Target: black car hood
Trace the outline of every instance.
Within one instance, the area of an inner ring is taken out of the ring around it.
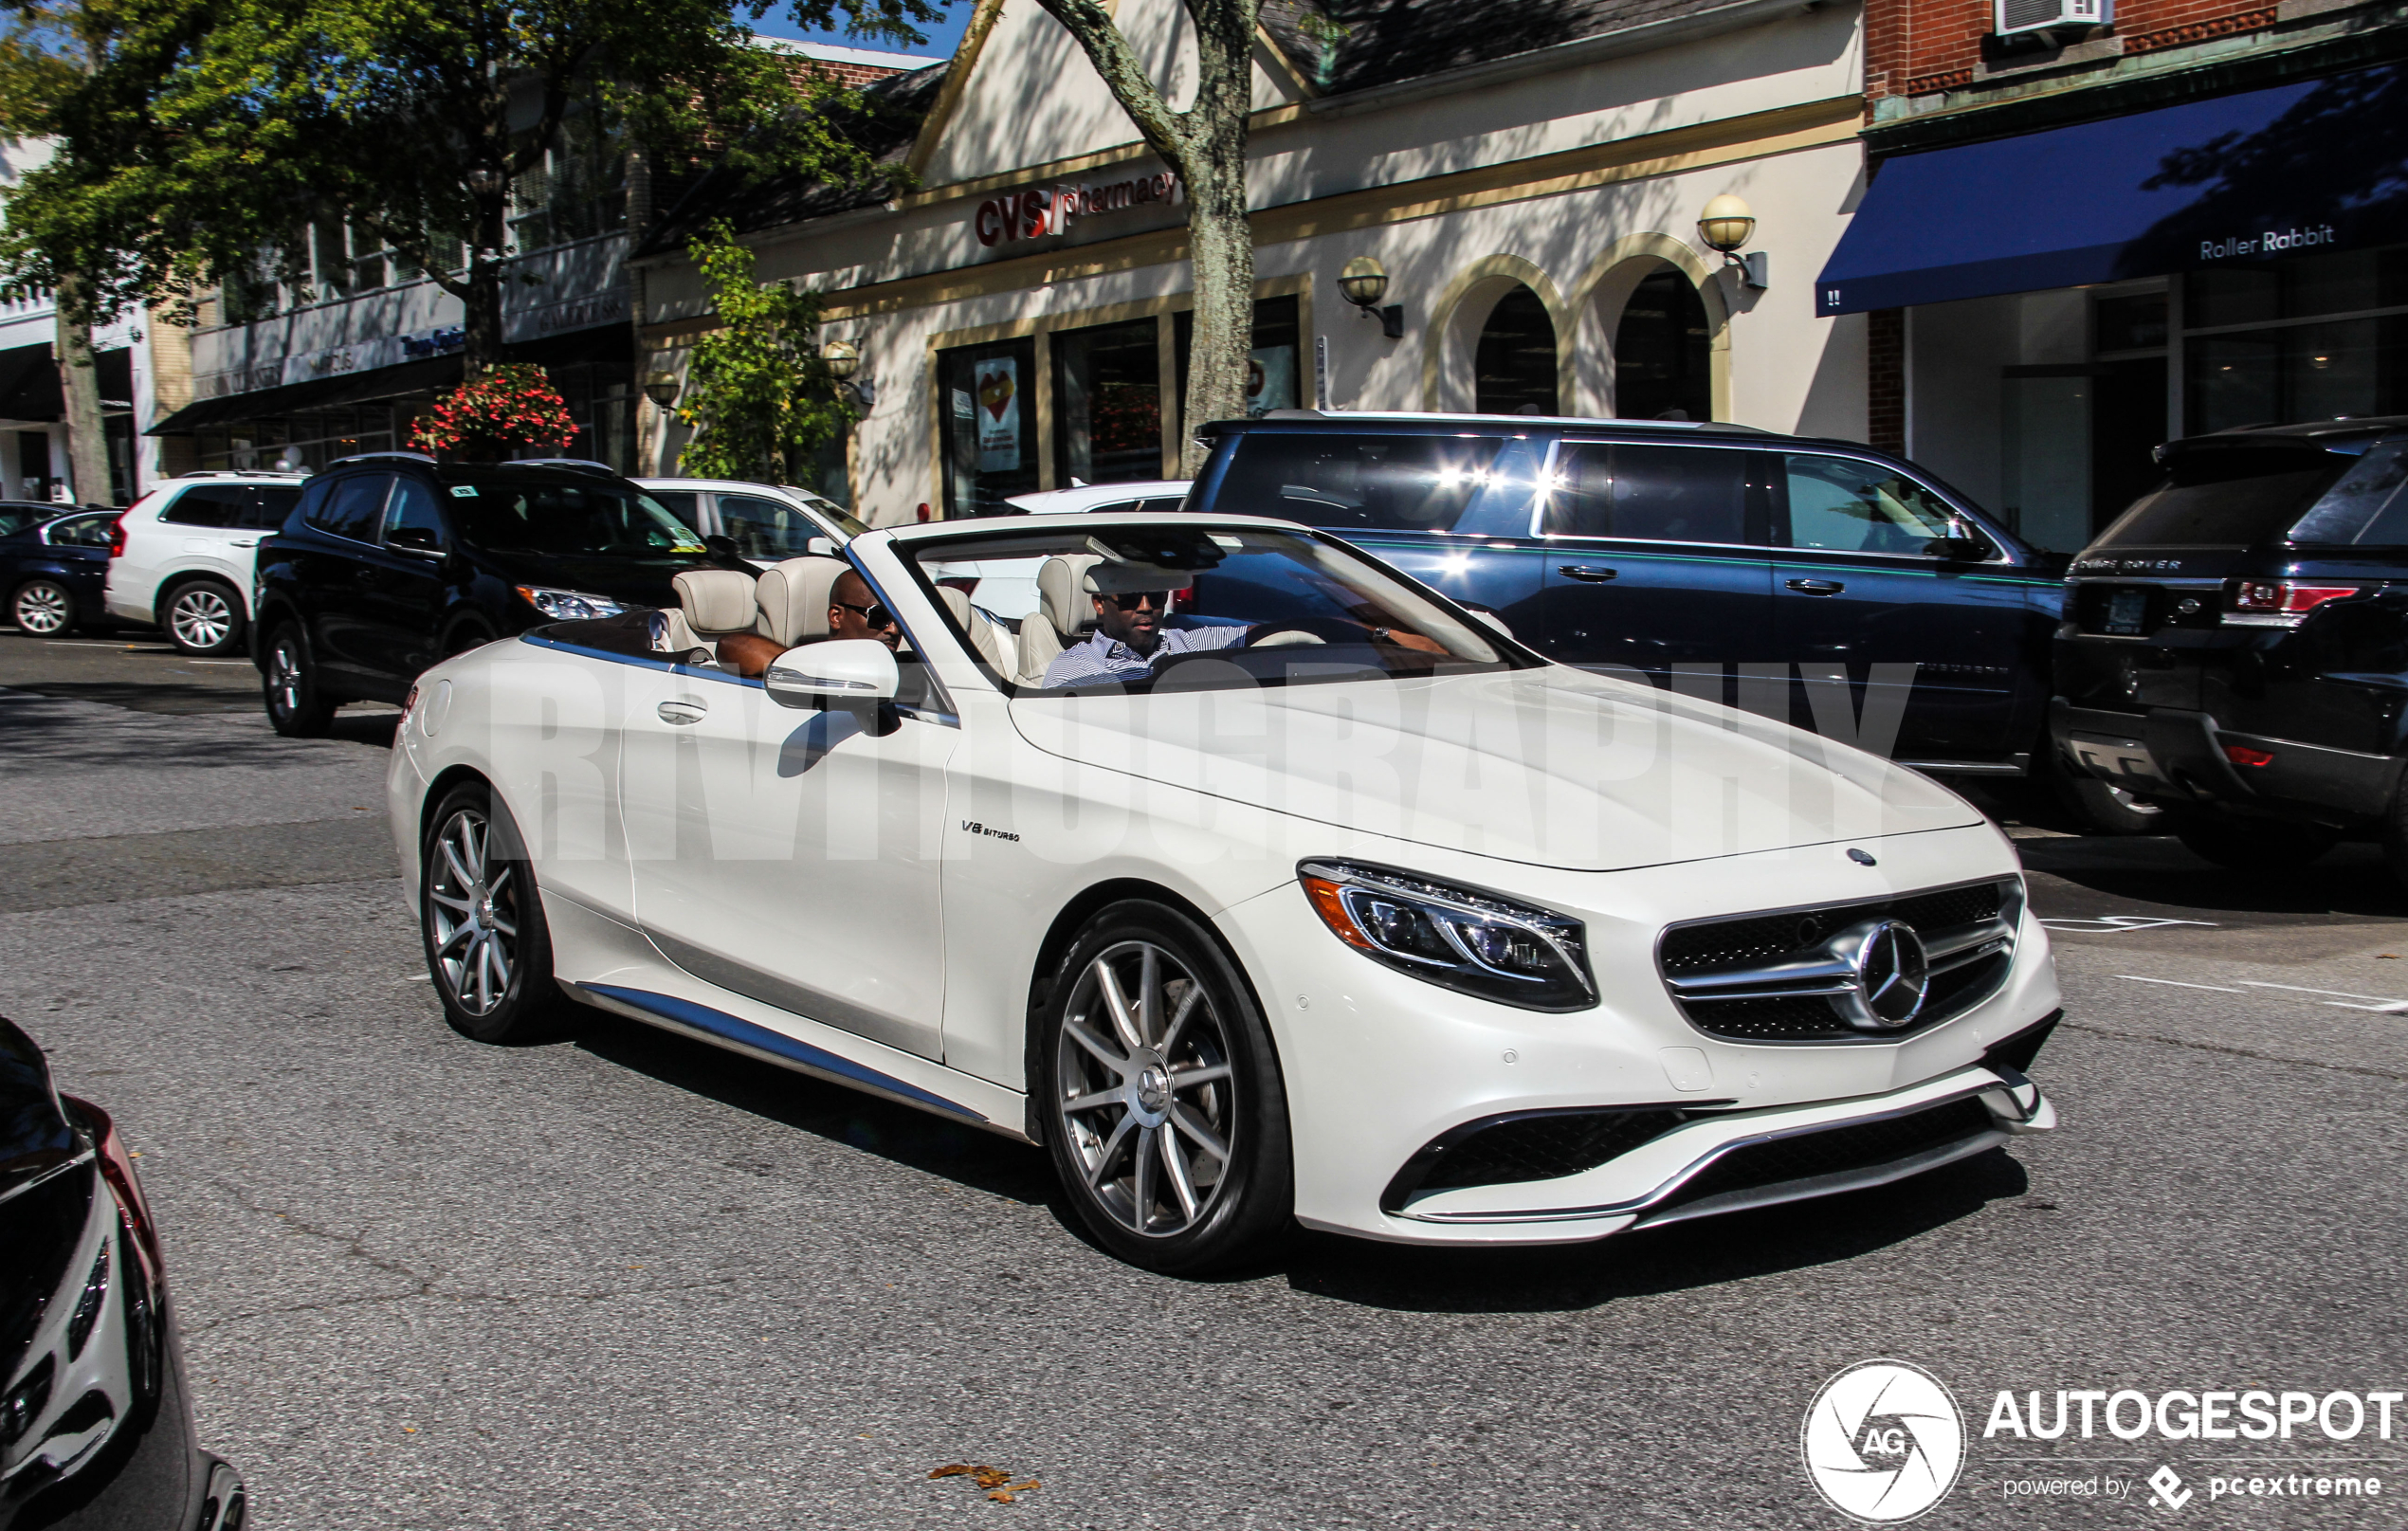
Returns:
[[[717,567],[706,556],[695,555],[651,557],[562,555],[481,550],[475,557],[488,572],[513,585],[537,586],[604,596],[629,604],[661,607],[676,604],[671,581],[675,574],[687,569]]]

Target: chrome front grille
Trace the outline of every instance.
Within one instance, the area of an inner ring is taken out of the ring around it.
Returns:
[[[1683,923],[1667,928],[1658,945],[1659,967],[1669,990],[1687,1019],[1703,1032],[1735,1041],[1813,1043],[1887,1041],[1915,1034],[1961,1014],[1998,991],[2011,965],[2025,896],[2019,879],[2004,878],[1881,900],[1798,908]],[[1921,1008],[1902,1026],[1869,1026],[1863,1013],[1856,970],[1832,947],[1847,932],[1894,920],[1914,932],[1927,959],[1928,985]]]

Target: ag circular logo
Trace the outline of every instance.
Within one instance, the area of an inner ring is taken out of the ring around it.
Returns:
[[[1964,1425],[1952,1396],[1935,1376],[1910,1363],[1878,1358],[1849,1367],[1826,1382],[1810,1406],[1802,1432],[1802,1453],[1807,1474],[1824,1499],[1842,1514],[1868,1523],[1901,1522],[1921,1515],[1944,1498],[1958,1480],[1965,1452]]]

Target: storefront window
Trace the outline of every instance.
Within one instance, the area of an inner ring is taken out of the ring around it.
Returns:
[[[1247,405],[1248,418],[1258,418],[1271,410],[1292,409],[1300,406],[1300,304],[1297,298],[1290,296],[1257,300],[1254,303]],[[1173,402],[1174,418],[1181,423],[1184,437],[1184,407],[1194,315],[1183,310],[1175,317],[1178,395]]]
[[[2408,408],[2408,246],[2384,249],[2340,252],[2201,271],[2184,280],[2184,366],[2189,429],[2197,434],[2251,424],[2396,413]]]
[[[951,349],[939,354],[939,379],[944,440],[944,513],[949,519],[1007,513],[1006,497],[1038,489],[1038,447],[1034,406],[1034,344],[1025,337]]]
[[[1158,321],[1147,318],[1129,322],[1054,332],[1051,338],[1054,396],[1055,478],[1061,485],[1159,479],[1163,450]]]
[[[1541,299],[1527,286],[1516,285],[1496,302],[1484,325],[1475,353],[1475,410],[1482,413],[1552,415],[1558,414],[1558,366],[1556,331]]]
[[[1701,296],[1683,273],[1666,266],[1642,280],[1628,301],[1614,332],[1615,415],[1623,418],[1705,421],[1712,419],[1710,378],[1710,333]]]

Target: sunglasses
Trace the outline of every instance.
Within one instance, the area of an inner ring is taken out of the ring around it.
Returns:
[[[1167,610],[1171,597],[1168,592],[1137,592],[1115,594],[1107,597],[1122,611],[1133,611],[1150,602],[1157,611]]]
[[[866,625],[874,629],[882,629],[895,625],[891,615],[882,604],[858,605],[841,602],[830,602],[835,607],[861,614]]]

